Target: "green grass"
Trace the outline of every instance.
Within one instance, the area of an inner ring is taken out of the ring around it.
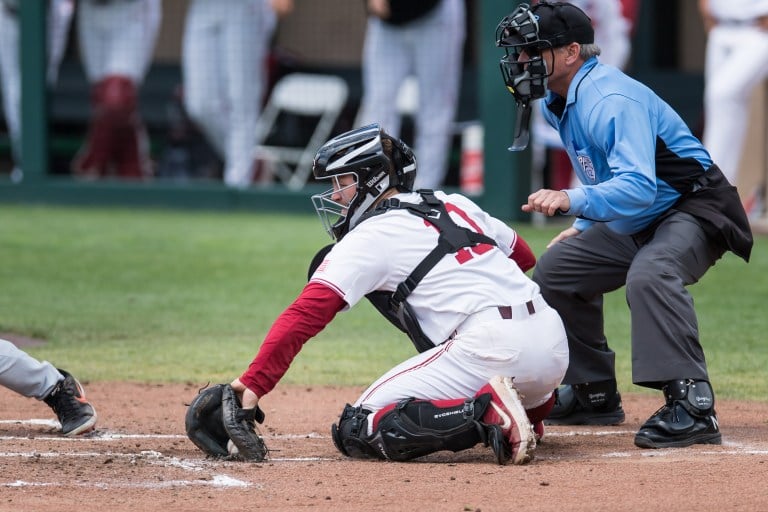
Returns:
[[[181,381],[227,381],[244,371],[275,317],[293,300],[305,283],[307,264],[318,248],[329,241],[315,215],[286,216],[265,214],[15,206],[1,206],[0,211],[0,330],[46,340],[45,345],[27,349],[36,357],[50,361],[90,380]],[[768,299],[768,239],[758,239],[749,266],[729,253],[691,291],[697,303],[701,336],[708,358],[712,381],[720,397],[763,399],[768,395],[768,347],[764,341],[768,321],[764,312]],[[300,353],[285,379],[297,384],[366,385],[386,370],[415,352],[409,342],[364,302],[349,312],[343,313]],[[642,389],[630,384],[629,313],[621,290],[606,296],[606,330],[611,346],[617,353],[618,375],[622,391]],[[539,255],[560,227],[534,228],[526,224],[515,226]]]

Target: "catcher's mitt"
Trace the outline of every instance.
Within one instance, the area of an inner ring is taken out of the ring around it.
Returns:
[[[192,442],[206,454],[215,457],[225,457],[229,455],[227,447],[229,437],[224,427],[222,416],[222,397],[224,388],[229,386],[223,383],[202,389],[189,405],[185,418],[185,426],[187,435]]]
[[[241,407],[236,393],[229,384],[217,384],[203,389],[189,405],[185,418],[185,426],[187,435],[194,444],[209,456],[234,460],[261,461],[266,457],[267,449],[261,437],[256,430],[254,421],[263,422],[265,413],[258,407],[246,410]],[[238,450],[230,450],[227,444],[231,441]]]
[[[263,461],[267,457],[268,450],[255,424],[257,422],[262,423],[264,419],[264,413],[258,406],[251,409],[243,409],[237,394],[231,386],[227,385],[223,389],[222,410],[223,425],[230,439],[237,449],[239,458],[246,461],[257,462]]]

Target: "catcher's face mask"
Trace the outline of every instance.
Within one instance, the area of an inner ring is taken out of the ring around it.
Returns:
[[[313,163],[313,174],[317,180],[332,180],[332,188],[323,193],[312,196],[313,203],[327,232],[338,242],[359,222],[361,218],[376,202],[383,192],[393,187],[408,186],[415,175],[415,162],[413,158],[407,161],[407,173],[405,165],[398,167],[401,172],[389,172],[393,166],[391,160],[385,153],[382,144],[382,137],[390,137],[376,124],[372,124],[341,134],[329,141],[319,149]]]
[[[332,176],[333,187],[321,193],[311,196],[312,202],[324,228],[332,238],[339,240],[348,229],[347,217],[349,216],[351,205],[355,204],[358,194],[357,177],[354,173]]]

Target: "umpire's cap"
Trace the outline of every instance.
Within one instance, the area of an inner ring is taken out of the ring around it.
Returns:
[[[550,2],[542,1],[532,7],[531,11],[538,22],[538,35],[540,40],[546,40],[555,48],[575,42],[583,44],[594,44],[594,31],[591,20],[583,11],[574,5],[567,2]]]

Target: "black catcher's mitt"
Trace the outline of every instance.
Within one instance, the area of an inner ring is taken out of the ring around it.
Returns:
[[[251,409],[243,409],[236,392],[229,384],[223,388],[222,405],[222,415],[224,428],[230,439],[237,449],[239,459],[252,462],[261,462],[266,458],[268,450],[255,424],[257,422],[261,424],[264,420],[264,413],[258,406]]]
[[[218,384],[202,389],[188,407],[185,419],[185,426],[187,435],[192,442],[206,454],[215,457],[225,457],[229,455],[227,447],[229,437],[224,427],[222,411],[222,397],[224,388],[230,386],[223,384]]]

